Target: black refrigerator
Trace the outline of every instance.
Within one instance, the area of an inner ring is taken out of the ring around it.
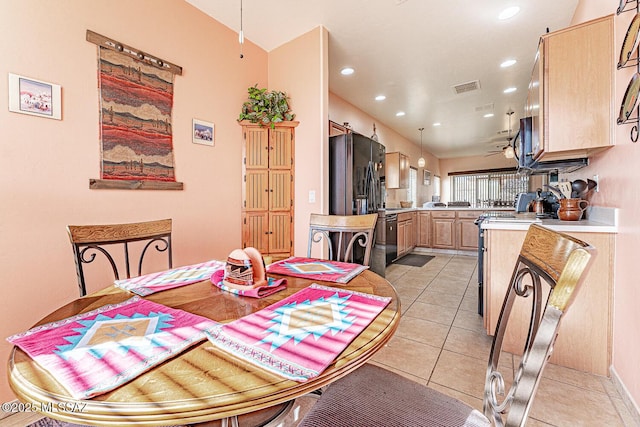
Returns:
[[[329,208],[330,214],[339,215],[351,215],[375,213],[384,206],[385,191],[384,187],[385,155],[385,147],[378,142],[358,133],[352,132],[329,137],[329,144],[330,151],[329,160]]]

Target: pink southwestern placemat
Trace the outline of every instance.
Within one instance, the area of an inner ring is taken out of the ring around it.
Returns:
[[[264,309],[224,325],[218,325],[205,331],[208,338],[215,346],[240,358],[286,378],[301,382],[317,376],[325,370],[333,361],[375,318],[389,304],[390,298],[313,284],[312,285]]]
[[[267,272],[270,273],[300,277],[312,280],[328,281],[338,283],[346,283],[369,267],[358,264],[301,257],[292,257],[287,259],[276,262],[267,266]]]
[[[117,280],[113,283],[119,288],[130,291],[138,295],[143,296],[149,295],[158,292],[210,279],[211,275],[217,270],[224,268],[225,263],[220,261],[212,260],[206,262],[172,269],[128,279]]]
[[[69,391],[74,398],[86,399],[112,390],[197,343],[205,339],[204,330],[218,324],[209,319],[139,298],[135,296],[119,304],[106,305],[95,310],[65,319],[35,327],[25,332],[8,337],[8,341],[22,349]]]

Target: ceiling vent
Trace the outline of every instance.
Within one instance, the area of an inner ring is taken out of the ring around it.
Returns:
[[[487,113],[491,112],[491,114],[494,110],[494,105],[493,103],[489,103],[481,106],[476,106],[475,108],[475,112],[482,113]]]
[[[479,80],[469,82],[460,84],[453,86],[453,91],[454,89],[455,94],[460,94],[473,91],[480,89],[480,84]]]

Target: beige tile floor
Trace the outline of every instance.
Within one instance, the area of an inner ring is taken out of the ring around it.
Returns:
[[[481,318],[477,313],[477,294],[476,257],[430,253],[436,257],[421,268],[393,264],[386,270],[386,277],[396,288],[400,296],[403,315],[397,332],[385,348],[375,355],[372,362],[459,399],[481,410],[485,371],[492,339],[484,331]],[[546,369],[526,426],[637,426],[609,378],[592,375],[550,364]],[[295,427],[308,407],[314,403],[313,398],[303,398],[296,402],[296,406],[278,426]],[[12,417],[0,421],[0,426],[24,426],[39,418],[21,419]],[[514,363],[508,359],[502,363]]]
[[[386,271],[386,278],[396,287],[401,299],[403,315],[398,330],[387,346],[373,357],[373,362],[466,402],[482,411],[482,402],[485,374],[491,343],[483,328],[482,317],[477,314],[477,294],[476,257],[433,253],[436,257],[421,268],[393,264]],[[527,422],[527,426],[637,426],[610,379],[550,364],[546,368]],[[514,363],[511,359],[500,363]]]

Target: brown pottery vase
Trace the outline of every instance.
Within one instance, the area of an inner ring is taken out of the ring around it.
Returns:
[[[579,221],[582,217],[584,212],[588,205],[588,201],[577,198],[566,198],[559,200],[560,204],[558,211],[558,219],[565,221]]]

